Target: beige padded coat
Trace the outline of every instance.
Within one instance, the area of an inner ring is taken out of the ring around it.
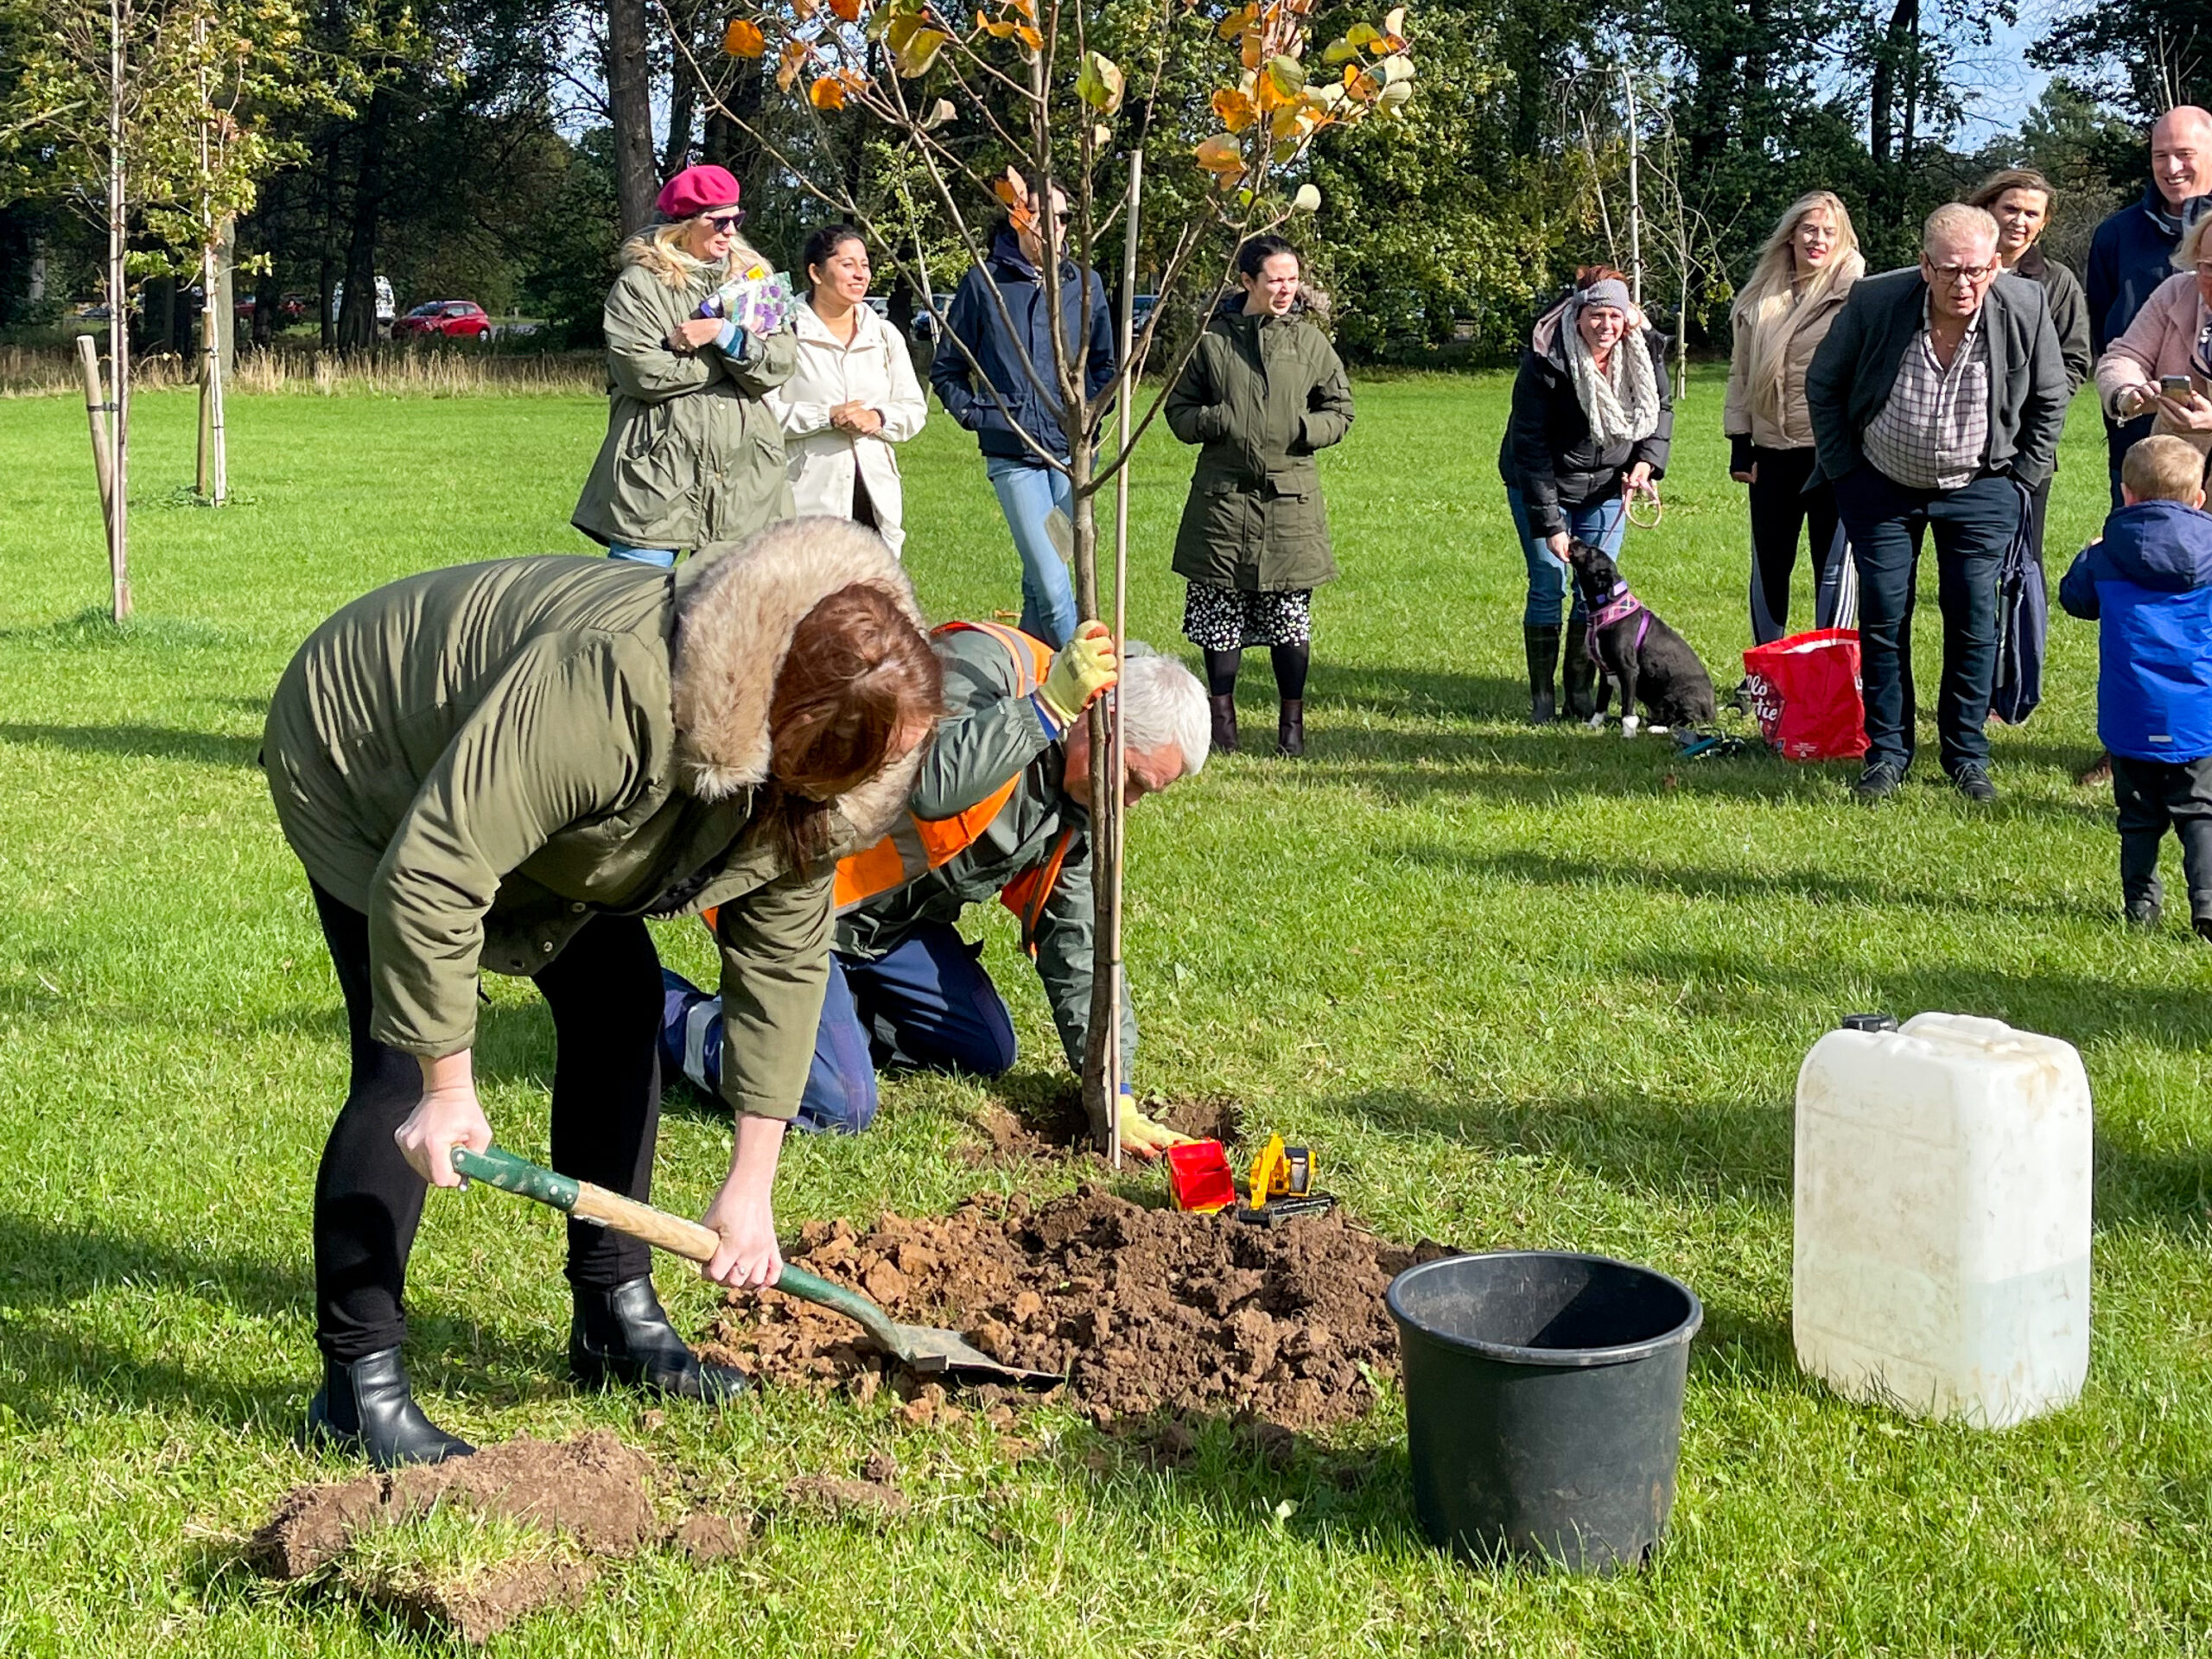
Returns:
[[[1725,435],[1746,436],[1759,448],[1780,450],[1812,448],[1815,442],[1804,391],[1806,372],[1856,279],[1864,273],[1864,259],[1854,251],[1841,255],[1837,277],[1821,296],[1770,320],[1764,327],[1783,335],[1781,351],[1767,356],[1765,374],[1758,386],[1749,383],[1752,325],[1738,319],[1726,392],[1723,423]]]

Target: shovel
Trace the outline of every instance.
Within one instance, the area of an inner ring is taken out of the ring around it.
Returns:
[[[721,1236],[707,1227],[528,1162],[495,1147],[479,1154],[456,1145],[451,1152],[455,1173],[549,1205],[594,1224],[607,1226],[696,1262],[707,1262],[721,1247]],[[845,1315],[862,1326],[879,1347],[917,1375],[945,1376],[955,1382],[998,1382],[1029,1388],[1049,1388],[1065,1381],[1061,1375],[1003,1364],[950,1330],[897,1323],[868,1297],[786,1263],[772,1287]]]

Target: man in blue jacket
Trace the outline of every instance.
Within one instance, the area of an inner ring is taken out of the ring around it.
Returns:
[[[2061,582],[2059,600],[2069,614],[2100,621],[2099,733],[2110,753],[2121,847],[2120,873],[2126,918],[2137,925],[2155,928],[2160,920],[2162,890],[2157,872],[2161,841],[2170,825],[2181,842],[2194,930],[2212,942],[2212,517],[2203,512],[2203,457],[2182,438],[2158,435],[2137,442],[2124,457],[2121,479],[2124,505],[2107,519],[2102,537],[2082,550]]]
[[[2140,200],[2105,218],[2093,235],[2084,272],[2093,359],[2126,331],[2154,289],[2174,274],[2171,260],[2183,232],[2202,208],[2203,194],[2212,189],[2212,112],[2188,105],[2166,111],[2151,128],[2152,181]],[[2112,505],[2121,506],[2121,461],[2133,443],[2150,434],[2154,416],[2146,414],[2123,423],[2106,419]]]
[[[983,264],[969,270],[954,294],[931,371],[931,382],[945,410],[960,426],[976,434],[1023,566],[1020,630],[1058,649],[1075,635],[1077,609],[1064,559],[1049,527],[1054,512],[1072,516],[1070,482],[1064,466],[1070,454],[1044,275],[1042,227],[1027,194],[997,225]],[[1069,356],[1082,365],[1085,397],[1095,397],[1115,380],[1117,367],[1104,285],[1098,276],[1062,258],[1058,273],[1061,340]],[[1051,205],[1063,251],[1066,250],[1066,198],[1055,189]]]

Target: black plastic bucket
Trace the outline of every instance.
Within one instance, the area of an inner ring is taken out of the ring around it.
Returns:
[[[1557,1252],[1512,1251],[1446,1257],[1408,1269],[1389,1285],[1386,1302],[1401,1333],[1414,1510],[1431,1541],[1484,1562],[1507,1554],[1599,1573],[1642,1564],[1660,1540],[1675,1495],[1689,1342],[1702,1323],[1701,1303],[1686,1286],[1661,1273],[1603,1257]]]

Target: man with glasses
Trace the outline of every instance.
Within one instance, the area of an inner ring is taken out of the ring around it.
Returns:
[[[1914,757],[1915,714],[1910,633],[1922,536],[1932,532],[1936,549],[1944,651],[1938,709],[1942,766],[1956,788],[1974,803],[1994,801],[1985,729],[1998,658],[1998,575],[2023,511],[2023,497],[2051,473],[2069,391],[2062,353],[2040,286],[2003,271],[1997,257],[1998,226],[1986,211],[1953,202],[1928,217],[1919,266],[1859,281],[1807,372],[1807,397],[1821,474],[1833,481],[1859,573],[1862,680],[1869,746],[1856,793],[1870,804],[1896,793]]]
[[[2188,105],[2166,111],[2153,124],[2150,137],[2152,181],[2139,201],[2123,207],[2101,222],[2093,235],[2084,270],[2093,360],[2122,336],[2155,290],[2173,274],[2171,258],[2184,232],[2202,209],[2207,191],[2212,191],[2212,112]],[[2121,507],[2120,467],[2129,447],[2152,430],[2150,413],[2121,422],[2106,416],[2112,508]]]

